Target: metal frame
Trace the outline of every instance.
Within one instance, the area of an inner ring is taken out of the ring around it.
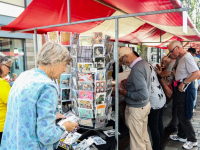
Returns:
[[[38,49],[37,40],[37,30],[39,29],[50,28],[55,27],[72,25],[86,23],[100,21],[115,19],[115,36],[114,51],[115,69],[116,67],[115,74],[116,77],[115,84],[116,82],[115,91],[118,91],[118,72],[119,68],[118,63],[118,33],[119,35],[118,29],[119,31],[118,25],[119,27],[118,21],[120,18],[124,18],[141,16],[158,14],[169,13],[177,12],[188,11],[189,9],[189,7],[174,9],[165,10],[155,11],[146,12],[131,14],[121,15],[108,17],[93,19],[81,21],[71,22],[70,5],[70,0],[67,0],[68,18],[68,23],[59,24],[39,27],[27,29],[14,31],[14,28],[13,31],[10,33],[22,32],[34,30],[35,39],[34,43],[35,49],[35,60]],[[117,150],[118,150],[118,113],[119,97],[119,93],[117,92],[115,92],[115,137],[117,142],[116,149]],[[35,66],[37,66],[36,62],[35,61]]]

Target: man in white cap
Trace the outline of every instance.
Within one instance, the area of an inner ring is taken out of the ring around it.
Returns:
[[[126,124],[129,129],[130,135],[130,149],[133,150],[138,150],[136,149],[145,150],[152,150],[151,144],[149,138],[148,132],[147,131],[147,127],[148,115],[150,112],[150,108],[151,108],[149,100],[151,92],[151,71],[149,66],[147,62],[146,62],[129,48],[127,47],[122,47],[119,51],[119,59],[120,63],[130,67],[131,71],[129,77],[128,77],[125,85],[120,87],[120,93],[125,96],[126,105],[125,114],[125,118]]]
[[[177,103],[177,114],[179,122],[178,127],[178,133],[174,135],[170,135],[170,139],[178,141],[182,142],[186,142],[183,144],[183,148],[188,149],[192,149],[193,147],[198,145],[198,144],[194,130],[192,125],[190,121],[193,115],[193,102],[195,98],[195,89],[194,80],[198,78],[199,76],[199,69],[196,64],[191,54],[184,50],[181,43],[178,41],[171,41],[168,46],[169,52],[168,56],[171,57],[175,58],[179,58],[176,69],[174,68],[176,71],[175,75],[176,85],[174,83],[174,91],[173,89],[174,95],[174,99],[176,99]]]

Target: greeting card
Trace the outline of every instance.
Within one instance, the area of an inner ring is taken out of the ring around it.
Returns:
[[[93,118],[93,111],[90,109],[88,109],[78,108],[79,112],[79,116],[81,117],[88,118]]]
[[[60,34],[60,43],[63,45],[70,45],[71,33],[72,32],[67,32],[61,31]]]
[[[65,100],[69,100],[70,96],[70,89],[63,89],[61,90],[62,94],[62,98],[60,99]]]
[[[78,90],[89,91],[93,91],[93,86],[92,82],[78,81]]]
[[[95,84],[96,93],[101,93],[106,91],[105,87],[106,85],[106,81],[105,80],[103,81],[96,81]]]
[[[87,91],[79,91],[79,98],[82,99],[93,100],[93,92]]]
[[[90,73],[90,68],[93,68],[93,63],[78,63],[78,69],[80,73]]]
[[[95,78],[96,76],[95,80],[98,81],[105,80],[105,69],[101,70],[97,70],[96,74]]]
[[[93,57],[103,57],[105,53],[105,49],[104,44],[94,44],[93,47]]]
[[[93,101],[92,100],[88,100],[78,99],[79,107],[80,108],[89,109],[93,109]]]
[[[92,119],[85,118],[81,118],[81,120],[79,122],[80,125],[86,126],[93,127]]]
[[[102,41],[102,32],[93,32],[92,37],[92,43],[95,44],[100,44]]]
[[[105,104],[105,100],[106,94],[105,92],[103,93],[96,93],[95,97],[96,105],[98,105]]]
[[[69,88],[70,88],[71,78],[71,74],[61,74],[60,79],[60,88],[66,88],[64,89]]]
[[[88,73],[89,74],[79,73],[78,72],[78,77],[79,81],[87,81],[92,82],[93,81],[92,77],[92,74]]]
[[[79,38],[79,45],[82,46],[92,46],[92,36],[88,36],[80,35]]]
[[[47,32],[48,39],[56,42],[59,43],[59,36],[58,31],[53,31],[55,32]]]
[[[104,69],[105,65],[105,57],[98,57],[94,59],[94,67],[98,69]]]

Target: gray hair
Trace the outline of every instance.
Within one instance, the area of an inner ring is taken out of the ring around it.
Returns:
[[[12,60],[6,57],[0,55],[0,64],[5,65],[8,63],[11,65],[12,64]],[[3,72],[0,66],[0,77],[2,77],[2,74]]]
[[[72,61],[72,58],[69,52],[65,46],[64,48],[64,46],[53,41],[49,41],[45,43],[42,48],[39,52],[37,56],[37,64],[40,65],[47,65],[52,63],[59,64],[62,62],[66,62],[68,63]]]

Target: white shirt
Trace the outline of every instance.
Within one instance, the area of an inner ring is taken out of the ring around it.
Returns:
[[[192,73],[198,70],[199,70],[199,69],[196,64],[193,57],[190,53],[186,53],[183,57],[179,59],[178,65],[176,70],[176,74],[175,77],[176,81],[185,79],[186,78],[190,77]]]
[[[150,64],[151,72],[151,91],[150,100],[151,108],[155,109],[159,109],[163,107],[166,102],[166,97],[161,85],[160,86],[160,82],[159,82],[155,71],[151,65]]]

